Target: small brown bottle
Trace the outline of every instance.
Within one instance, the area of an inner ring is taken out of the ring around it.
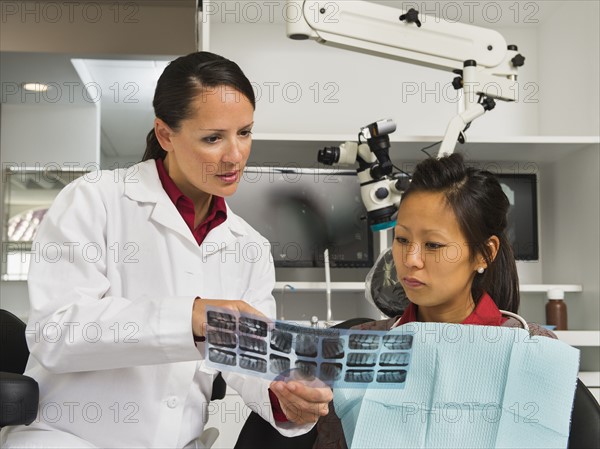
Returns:
[[[546,305],[546,321],[548,325],[554,325],[556,330],[567,330],[567,308],[564,299],[564,292],[562,289],[549,289],[547,293],[548,301]]]

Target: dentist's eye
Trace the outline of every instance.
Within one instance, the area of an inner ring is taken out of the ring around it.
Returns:
[[[430,250],[436,250],[444,247],[445,245],[439,243],[433,242],[429,242],[425,244],[425,247]]]
[[[245,131],[241,131],[240,134],[243,137],[250,137],[252,134],[252,130],[243,130]]]
[[[212,144],[216,143],[220,140],[220,136],[218,135],[215,135],[211,136],[203,138],[203,141],[207,143]]]

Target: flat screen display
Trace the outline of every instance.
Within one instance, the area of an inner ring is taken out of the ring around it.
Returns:
[[[355,170],[269,167],[246,167],[236,193],[226,200],[232,210],[245,220],[271,243],[275,267],[324,267],[324,250],[328,249],[331,268],[368,267],[373,266],[373,238],[367,222],[367,213],[361,199],[359,182]]]
[[[513,249],[516,260],[522,260],[531,261],[539,259],[538,225],[537,202],[537,176],[534,174],[496,174],[504,192],[508,197],[510,204],[508,215],[508,223],[507,234]]]

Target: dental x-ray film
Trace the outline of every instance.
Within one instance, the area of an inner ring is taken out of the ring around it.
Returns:
[[[299,379],[310,381],[317,379],[330,386],[357,388],[403,388],[410,368],[413,336],[410,332],[390,334],[386,331],[364,331],[329,328],[323,329],[303,326],[281,321],[270,321],[259,317],[244,315],[237,316],[227,309],[209,307],[207,313],[206,365],[219,370],[232,371],[272,380]]]

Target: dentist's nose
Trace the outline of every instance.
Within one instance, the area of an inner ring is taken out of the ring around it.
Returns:
[[[237,139],[233,139],[228,145],[222,158],[223,162],[231,164],[235,164],[237,165],[243,162],[243,157],[242,144]]]

